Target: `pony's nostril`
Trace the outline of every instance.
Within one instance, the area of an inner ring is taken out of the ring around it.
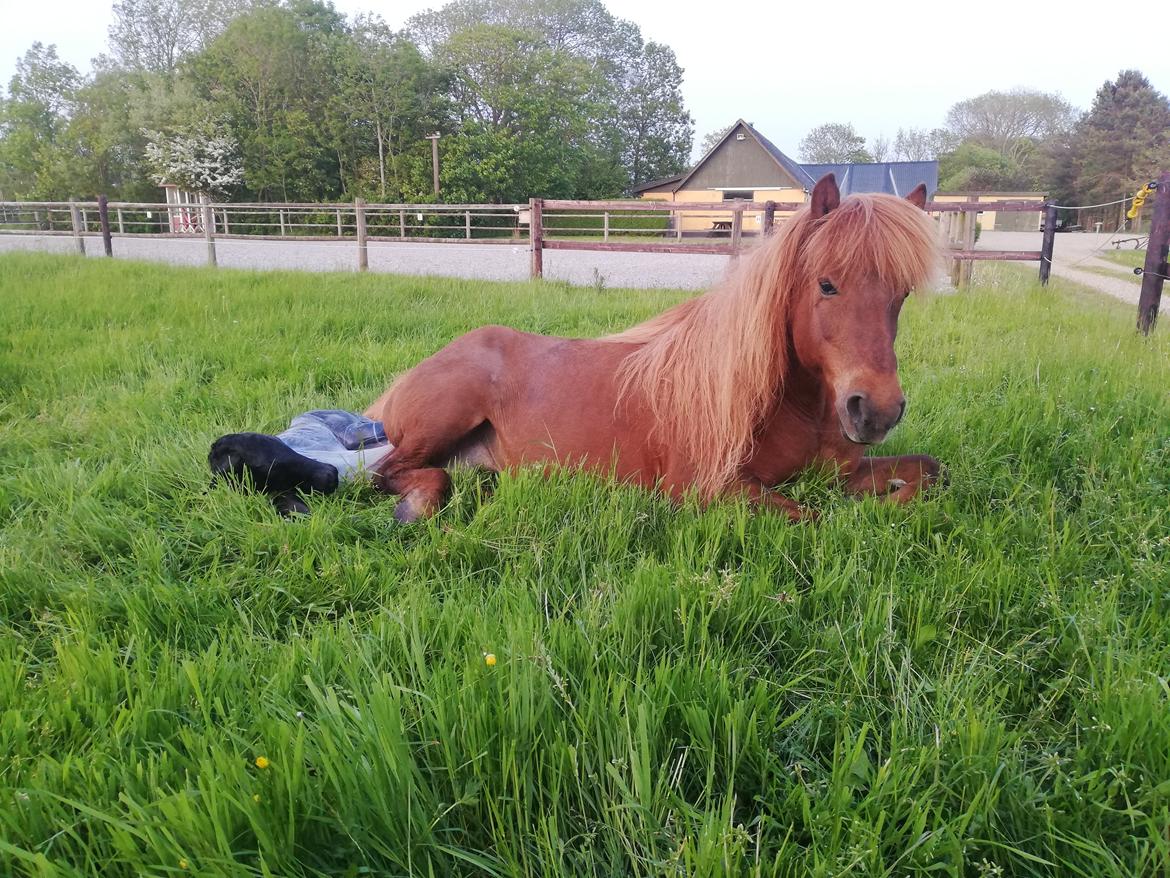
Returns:
[[[862,418],[862,405],[865,399],[864,394],[853,394],[846,400],[846,411],[850,419],[856,424],[860,422]]]

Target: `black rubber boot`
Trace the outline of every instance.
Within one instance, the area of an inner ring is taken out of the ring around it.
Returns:
[[[296,497],[295,491],[314,492],[329,494],[337,489],[339,480],[336,468],[301,455],[276,437],[257,433],[238,433],[222,436],[212,444],[208,459],[213,476],[223,478],[237,485],[247,485],[249,478],[255,488],[273,497],[274,504],[282,515],[305,514],[309,511],[307,505]]]

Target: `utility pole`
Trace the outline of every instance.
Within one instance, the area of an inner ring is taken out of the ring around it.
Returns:
[[[438,141],[441,135],[438,131],[433,134],[425,136],[432,144],[433,183],[435,196],[440,193]]]

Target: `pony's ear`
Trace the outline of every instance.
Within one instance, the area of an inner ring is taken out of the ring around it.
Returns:
[[[920,209],[925,210],[927,199],[927,188],[925,183],[921,183],[907,195],[905,198]]]
[[[817,182],[811,194],[811,214],[814,219],[819,219],[840,205],[840,193],[833,173],[828,173]]]

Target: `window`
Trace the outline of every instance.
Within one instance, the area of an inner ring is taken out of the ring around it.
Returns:
[[[723,200],[727,201],[739,199],[751,201],[753,197],[753,190],[723,190]]]

